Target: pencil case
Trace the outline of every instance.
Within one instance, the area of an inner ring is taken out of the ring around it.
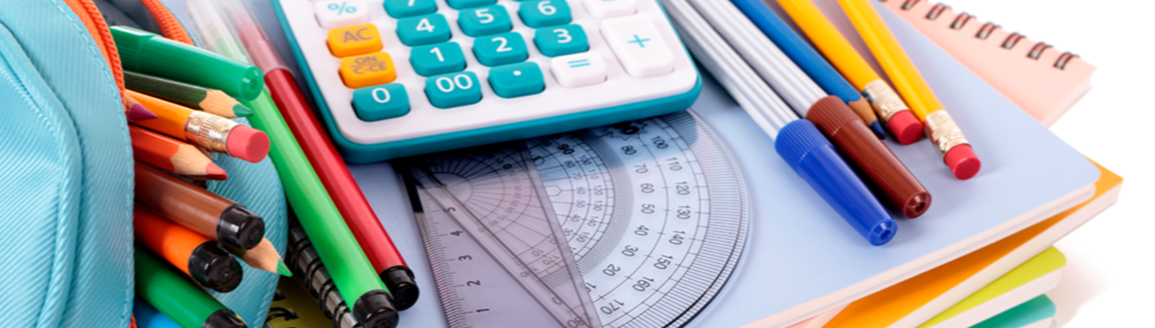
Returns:
[[[132,246],[133,158],[122,101],[123,83],[120,62],[106,23],[135,26],[187,42],[191,40],[181,24],[158,0],[30,0],[0,2],[0,109],[0,213],[0,303],[0,327],[129,327],[134,295]],[[283,255],[285,250],[287,210],[280,181],[269,159],[254,164],[220,155],[216,163],[229,172],[229,180],[208,183],[208,189],[244,205],[265,219],[266,236]],[[274,274],[256,270],[245,265],[243,283],[231,293],[214,295],[253,327],[262,326],[279,277]]]

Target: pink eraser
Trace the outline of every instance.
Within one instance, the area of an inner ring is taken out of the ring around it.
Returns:
[[[903,110],[891,116],[887,123],[887,127],[900,144],[907,145],[917,141],[922,137],[924,124],[908,110]]]
[[[256,163],[264,159],[267,155],[270,148],[270,142],[268,136],[263,132],[247,126],[240,125],[233,128],[229,133],[226,143],[226,148],[229,155],[249,162]]]
[[[981,167],[981,162],[973,151],[970,145],[964,144],[953,147],[944,155],[944,162],[950,169],[957,179],[965,180],[970,178],[977,174]]]

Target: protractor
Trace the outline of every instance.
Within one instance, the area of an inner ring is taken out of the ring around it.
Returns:
[[[530,326],[567,326],[566,322],[539,310],[549,297],[533,297],[525,279],[514,278],[520,271],[542,270],[543,284],[559,288],[567,286],[550,277],[565,277],[565,265],[543,266],[555,254],[575,262],[586,294],[584,308],[597,315],[592,326],[619,327],[659,327],[684,325],[712,300],[730,275],[742,252],[748,222],[745,192],[740,172],[724,144],[691,112],[686,112],[510,143],[425,156],[408,162],[434,178],[485,227],[463,226],[454,221],[442,202],[430,201],[429,184],[410,177],[412,195],[441,299],[451,327]],[[503,256],[462,235],[482,230],[503,234],[503,252],[519,257],[524,264],[502,266]],[[548,249],[560,239],[568,244],[568,252],[550,254]],[[531,224],[544,218],[558,222],[553,231]],[[533,195],[548,197],[548,204],[542,205]]]

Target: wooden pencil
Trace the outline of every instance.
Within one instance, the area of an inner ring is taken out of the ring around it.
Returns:
[[[262,238],[262,240],[253,248],[243,252],[242,259],[253,268],[282,275],[290,278],[293,274],[283,262],[281,255],[277,252],[275,248],[267,238]]]
[[[227,172],[212,161],[210,157],[193,145],[166,136],[135,125],[129,124],[129,131],[135,159],[142,161],[173,173],[195,179],[214,180],[227,180]]]
[[[252,111],[227,94],[220,90],[210,89],[198,86],[135,72],[125,71],[125,83],[127,88],[191,108],[198,109],[227,118],[243,117],[252,116]]]
[[[153,119],[157,118],[157,115],[148,110],[133,97],[126,92],[122,92],[122,96],[125,109],[125,115],[129,122],[139,121]]]

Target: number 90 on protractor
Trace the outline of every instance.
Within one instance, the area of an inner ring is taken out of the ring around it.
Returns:
[[[748,223],[748,208],[741,174],[726,146],[691,111],[532,139],[407,159],[407,184],[449,327],[659,327],[684,325],[712,300],[730,275],[742,252]]]

